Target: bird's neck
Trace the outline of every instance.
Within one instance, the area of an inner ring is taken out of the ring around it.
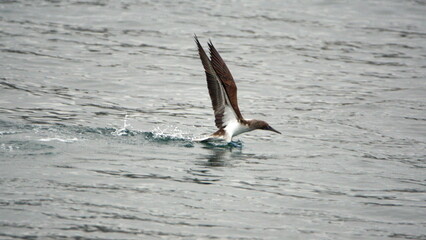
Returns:
[[[251,119],[242,119],[241,121],[240,119],[240,124],[241,124],[248,127],[248,128],[255,129],[254,127],[258,121],[259,120]]]

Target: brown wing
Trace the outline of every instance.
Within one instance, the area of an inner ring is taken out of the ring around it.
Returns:
[[[218,128],[224,127],[224,120],[225,122],[224,116],[225,112],[226,98],[224,95],[224,90],[219,79],[214,70],[208,57],[198,40],[197,36],[194,36],[196,44],[197,44],[198,48],[199,55],[204,68],[206,74],[206,78],[209,92],[215,117],[215,123]]]
[[[238,119],[241,120],[243,119],[238,106],[237,95],[237,88],[234,80],[231,73],[223,60],[218,52],[213,45],[211,41],[208,43],[211,57],[211,64],[214,70],[222,84],[224,88],[229,99],[231,105]]]

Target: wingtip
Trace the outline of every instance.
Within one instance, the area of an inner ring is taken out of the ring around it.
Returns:
[[[210,38],[208,42],[207,44],[208,44],[210,56],[212,56],[214,51],[216,51],[214,46]]]
[[[209,39],[207,43],[210,51],[211,51],[212,48],[214,48],[214,46],[211,39]],[[194,37],[195,42],[199,45],[201,45],[198,39],[198,36],[194,33],[193,37]]]
[[[214,47],[212,42],[210,38],[208,41],[208,46],[210,47]]]
[[[202,47],[200,43],[196,34],[194,34],[194,40],[199,50],[203,48]]]

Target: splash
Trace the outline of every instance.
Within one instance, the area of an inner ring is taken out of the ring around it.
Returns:
[[[215,141],[199,142],[195,140],[198,139],[191,134],[182,130],[179,127],[170,125],[168,126],[156,126],[155,128],[148,132],[139,131],[135,130],[130,130],[131,125],[128,123],[129,117],[127,113],[124,118],[122,127],[116,128],[97,128],[97,132],[101,133],[109,130],[109,133],[115,136],[122,137],[132,137],[143,136],[143,138],[149,142],[161,143],[165,143],[169,144],[172,143],[176,143],[185,147],[194,147],[194,144],[199,143],[203,145],[208,148],[242,148],[243,144],[241,141],[233,141],[229,143],[222,141]]]
[[[131,133],[132,132],[128,129],[130,126],[127,121],[128,121],[128,114],[126,114],[123,121],[123,126],[120,128],[115,129],[115,131],[110,133],[113,135],[120,136],[129,136]]]
[[[165,140],[181,140],[190,141],[191,139],[188,135],[190,134],[186,133],[177,127],[169,126],[168,126],[164,128],[156,127],[152,130],[153,138]]]
[[[146,139],[151,142],[164,143],[175,143],[182,144],[182,146],[187,147],[193,147],[194,145],[190,138],[188,133],[186,133],[177,127],[175,127],[169,126],[164,128],[156,126],[151,132],[145,132],[144,134]]]

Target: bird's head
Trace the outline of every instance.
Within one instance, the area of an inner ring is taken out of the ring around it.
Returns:
[[[255,129],[271,131],[275,132],[279,134],[281,134],[282,133],[278,131],[271,127],[267,122],[260,120],[252,120],[250,126],[251,128]]]

